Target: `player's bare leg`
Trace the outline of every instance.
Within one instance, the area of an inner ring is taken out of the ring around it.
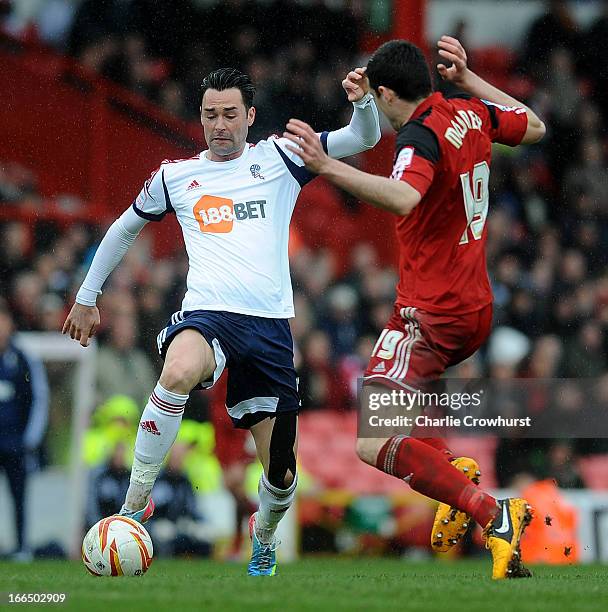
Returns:
[[[259,510],[250,518],[250,533],[252,541],[252,556],[248,569],[249,575],[274,575],[276,571],[276,560],[275,551],[278,544],[274,534],[279,523],[294,500],[297,483],[296,463],[297,447],[297,413],[295,412],[279,413],[276,417],[266,419],[255,425],[251,429],[259,459],[263,467],[263,471],[258,488],[260,500]]]
[[[151,516],[154,508],[150,495],[164,459],[175,440],[182,418],[185,404],[191,389],[201,381],[208,379],[212,374],[216,366],[213,351],[202,335],[193,329],[184,329],[175,336],[167,351],[161,376],[141,416],[135,446],[135,453],[129,487],[121,513],[143,522]]]

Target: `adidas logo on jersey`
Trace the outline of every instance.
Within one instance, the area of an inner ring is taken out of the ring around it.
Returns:
[[[386,367],[384,362],[381,362],[373,368],[372,372],[376,373],[380,373],[385,372],[386,368]]]
[[[193,180],[187,188],[186,191],[190,191],[194,189],[201,188],[201,185],[195,180]]]
[[[149,421],[144,421],[140,422],[140,426],[143,430],[155,435],[160,435],[160,433],[158,429],[157,428],[155,421],[151,420]]]

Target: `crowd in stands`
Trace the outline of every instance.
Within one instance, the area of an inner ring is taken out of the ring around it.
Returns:
[[[200,85],[205,75],[221,66],[232,66],[250,74],[257,87],[256,104],[264,109],[252,131],[253,140],[267,136],[285,124],[291,113],[318,126],[336,126],[342,119],[345,98],[340,82],[352,67],[359,48],[359,39],[365,15],[365,3],[358,1],[337,4],[320,0],[303,3],[286,0],[255,2],[247,0],[173,0],[169,3],[150,0],[83,0],[79,2],[52,0],[41,6],[31,26],[36,36],[63,52],[67,52],[92,70],[151,99],[175,115],[187,120],[197,119]],[[276,27],[276,24],[290,24],[290,27]]]
[[[606,45],[595,45],[593,64],[577,53],[584,41],[605,39],[608,16],[604,16],[582,33],[560,3],[553,1],[551,11],[533,24],[513,75],[527,79],[526,99],[548,123],[548,137],[536,146],[518,151],[497,146],[491,176],[491,210],[488,220],[488,264],[495,297],[495,331],[487,346],[467,364],[469,373],[494,377],[608,377],[608,186],[605,89]],[[268,120],[283,125],[286,111],[306,119],[332,120],[346,109],[338,84],[356,50],[356,38],[337,36],[344,28],[306,28],[307,19],[347,19],[356,33],[358,18],[347,12],[338,13],[317,2],[307,8],[288,2],[270,3],[267,13],[248,2],[232,0],[203,7],[187,1],[163,3],[161,12],[146,10],[147,1],[95,3],[85,0],[74,14],[72,25],[56,43],[99,71],[145,93],[184,117],[192,116],[199,77],[219,62],[237,63],[251,73],[258,86],[258,102]],[[392,308],[397,270],[380,264],[372,244],[354,244],[345,275],[331,249],[315,250],[307,247],[305,242],[291,256],[297,317],[292,323],[304,410],[353,410],[357,381]],[[170,314],[179,309],[187,268],[186,254],[149,264],[150,244],[145,238],[138,240],[108,282],[99,303],[102,319],[98,402],[119,391],[143,404],[159,369],[155,338]],[[9,297],[19,330],[59,330],[102,234],[101,227],[78,224],[63,230],[39,217],[34,224],[5,220],[0,228],[0,289]],[[542,476],[554,474],[565,487],[583,484],[571,458],[607,450],[602,441],[500,441],[497,457],[500,484],[507,485],[520,471]],[[7,162],[0,164],[0,206],[36,196],[35,172]],[[263,43],[260,33],[277,10],[294,12],[290,19],[302,24],[296,32],[331,32],[329,39],[307,40],[288,30]],[[196,392],[186,415],[204,421],[205,396]],[[180,27],[190,34],[180,40],[166,34],[179,19]],[[105,11],[131,10],[125,18],[95,13],[103,5]],[[276,126],[258,125],[266,134]],[[552,43],[537,46],[539,36]]]

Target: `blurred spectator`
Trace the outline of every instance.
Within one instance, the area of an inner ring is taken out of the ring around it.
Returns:
[[[349,404],[345,407],[355,408],[357,405],[357,401],[360,383],[377,339],[376,335],[364,335],[359,338],[356,345],[354,353],[344,356],[340,361],[338,365],[338,372],[348,390],[349,398]]]
[[[86,516],[87,527],[93,525],[102,518],[109,516],[118,512],[122,505],[129,485],[130,473],[130,466],[125,455],[126,449],[125,444],[117,443],[107,462],[92,471],[90,477]]]
[[[183,88],[181,84],[174,80],[169,80],[161,86],[158,97],[159,104],[166,110],[175,116],[186,120],[190,114],[187,109],[185,103]]]
[[[557,484],[560,488],[584,488],[584,484],[573,459],[573,449],[570,443],[563,441],[553,443],[548,450],[547,478],[554,478]]]
[[[24,271],[15,277],[12,287],[12,299],[17,327],[24,331],[34,330],[37,328],[38,314],[38,304],[42,295],[43,287],[42,281],[38,275],[31,271]]]
[[[546,12],[532,23],[526,37],[522,62],[525,68],[534,74],[541,72],[546,63],[549,56],[554,48],[561,47],[570,50],[574,55],[579,49],[580,34],[577,25],[566,0],[546,0]]]
[[[492,333],[488,342],[488,361],[490,369],[490,377],[502,379],[515,378],[519,366],[528,353],[530,346],[530,341],[524,334],[512,328],[506,327],[496,327]]]
[[[226,409],[227,376],[223,374],[210,392],[209,413],[215,436],[215,446],[214,451],[222,471],[224,486],[233,498],[233,515],[234,535],[225,556],[227,560],[237,561],[241,559],[243,541],[243,524],[257,510],[247,493],[247,470],[254,460],[255,454],[255,447],[250,433],[245,430],[235,429]],[[201,465],[201,459],[196,450],[196,444],[194,440],[189,457],[189,461],[196,459],[197,464]]]
[[[91,41],[82,51],[79,55],[78,58],[83,65],[90,70],[106,76],[111,76],[114,65],[118,62],[120,46],[115,38],[111,37],[101,37]]]
[[[344,382],[339,375],[332,361],[330,338],[325,332],[318,330],[311,332],[302,347],[302,362],[300,373],[299,387],[302,400],[302,409],[311,409],[332,408],[338,410],[343,410],[349,406],[349,400],[348,391]]]
[[[157,377],[149,357],[142,351],[136,347],[137,333],[137,323],[134,315],[127,313],[115,313],[111,318],[108,343],[101,346],[98,352],[96,364],[96,375],[97,403],[101,403],[111,396],[120,394],[130,396],[142,409],[155,385]]]
[[[530,358],[528,367],[525,371],[526,375],[532,378],[546,379],[557,378],[560,374],[560,368],[563,352],[563,348],[562,343],[558,337],[551,335],[539,337],[534,345]]]
[[[0,202],[13,204],[19,203],[28,197],[36,195],[37,190],[36,179],[34,173],[20,164],[12,162],[0,162]]]
[[[155,543],[155,552],[160,556],[173,556],[183,554],[193,554],[199,556],[208,556],[210,552],[210,546],[204,524],[196,506],[196,500],[192,486],[184,473],[184,461],[188,451],[188,445],[177,442],[172,447],[166,466],[156,482],[153,491],[153,496],[155,503],[154,517],[151,522],[149,528]]]
[[[133,0],[105,0],[101,3],[97,0],[83,0],[76,11],[69,40],[69,51],[77,55],[92,42],[116,33],[123,33],[135,28],[137,24],[137,2]]]
[[[605,372],[608,365],[604,353],[605,342],[604,331],[598,323],[591,321],[587,321],[581,328],[575,337],[566,344],[564,371],[566,376],[574,378],[590,378],[600,376]]]
[[[514,438],[510,439],[501,438],[496,449],[495,462],[496,473],[499,487],[504,488],[515,486],[522,477],[530,478],[534,475],[540,476],[544,471],[546,451],[549,440],[537,439]]]
[[[542,327],[542,312],[538,309],[536,301],[532,293],[523,289],[517,289],[513,292],[508,313],[509,315],[508,320],[510,325],[514,328],[522,332],[529,337],[533,337],[537,335]]]
[[[16,346],[13,339],[14,326],[12,316],[5,303],[0,302],[0,413],[2,417],[2,424],[0,428],[0,466],[6,475],[13,501],[16,532],[17,548],[14,559],[25,561],[31,558],[26,536],[25,501],[28,467],[28,458],[32,460],[30,468],[37,465],[37,455],[47,428],[48,414],[48,388],[45,370],[40,362]]]
[[[93,412],[90,425],[85,434],[83,442],[83,456],[86,464],[91,467],[100,465],[107,462],[118,444],[123,445],[127,452],[126,461],[130,466],[141,409],[133,399],[123,395],[116,395],[111,397],[104,403],[98,406]]]
[[[591,199],[592,210],[588,213],[594,216],[598,215],[608,216],[608,170],[606,166],[602,143],[596,137],[581,141],[580,149],[574,163],[567,172],[564,179],[564,195],[567,201],[573,201],[579,193],[586,193]]]
[[[65,309],[63,301],[56,294],[46,294],[40,299],[39,306],[39,327],[41,331],[56,332],[62,328],[65,315]]]
[[[607,112],[608,94],[608,49],[605,43],[608,38],[608,0],[600,0],[601,12],[598,19],[593,23],[585,35],[584,42],[584,54],[585,70],[588,77],[592,80],[594,87],[594,97],[599,108],[603,110],[605,116]]]
[[[36,19],[38,31],[41,39],[45,42],[58,48],[64,48],[76,13],[77,3],[73,0],[45,0],[42,5]]]
[[[555,103],[552,108],[552,117],[562,129],[573,127],[581,98],[575,70],[573,53],[564,47],[557,47],[551,51],[549,58],[550,62],[549,73],[547,79],[548,90],[550,97]]]
[[[354,289],[346,285],[338,285],[329,290],[327,295],[328,311],[323,323],[323,327],[328,334],[334,353],[334,357],[338,358],[354,351],[355,346],[360,330],[359,320],[357,316],[358,297]]]
[[[6,223],[2,227],[0,246],[0,286],[2,289],[2,295],[9,296],[13,278],[28,266],[28,262],[30,247],[30,236],[26,224],[15,221]]]
[[[0,25],[2,25],[5,18],[10,14],[12,6],[12,0],[0,0]]]
[[[272,132],[281,131],[289,116],[297,116],[319,126],[335,126],[347,104],[339,83],[347,70],[353,67],[363,20],[360,7],[355,2],[354,9],[318,0],[305,4],[277,0],[271,3],[230,0],[208,4],[186,0],[159,3],[148,0],[110,0],[103,2],[84,0],[74,15],[67,48],[90,68],[155,100],[177,117],[197,119],[199,102],[197,87],[206,72],[223,65],[231,65],[249,71],[258,89],[256,104],[262,112],[252,130],[252,138],[266,137]],[[64,38],[63,29],[72,19],[60,0],[54,0],[55,6],[46,9],[52,17],[50,29],[42,35],[56,43]],[[278,28],[268,37],[265,30],[269,22],[295,24],[297,29]],[[294,40],[293,31],[302,33]],[[319,22],[326,24],[324,28],[316,27]]]

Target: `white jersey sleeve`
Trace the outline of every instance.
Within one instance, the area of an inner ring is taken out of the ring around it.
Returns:
[[[148,221],[160,221],[168,213],[173,213],[174,211],[166,184],[164,162],[159,168],[151,174],[144,184],[142,189],[133,203],[133,210],[142,218]]]
[[[324,150],[330,157],[337,159],[354,155],[373,148],[381,138],[381,132],[378,111],[373,96],[369,93],[357,102],[353,103],[353,112],[349,125],[334,131],[324,131],[318,134]],[[274,137],[275,145],[279,147],[283,158],[286,158],[302,169],[304,165],[302,159],[295,153],[287,148],[288,145],[294,146],[292,142],[285,138]]]
[[[136,214],[132,208],[128,208],[110,227],[100,244],[96,252],[88,272],[76,296],[76,302],[86,306],[95,306],[97,297],[101,293],[101,289],[105,281],[121,260],[147,221]]]
[[[373,148],[380,141],[381,133],[378,111],[373,97],[369,92],[360,100],[353,103],[353,114],[348,125],[340,129],[327,134],[325,148],[327,154],[332,158],[339,159]]]

